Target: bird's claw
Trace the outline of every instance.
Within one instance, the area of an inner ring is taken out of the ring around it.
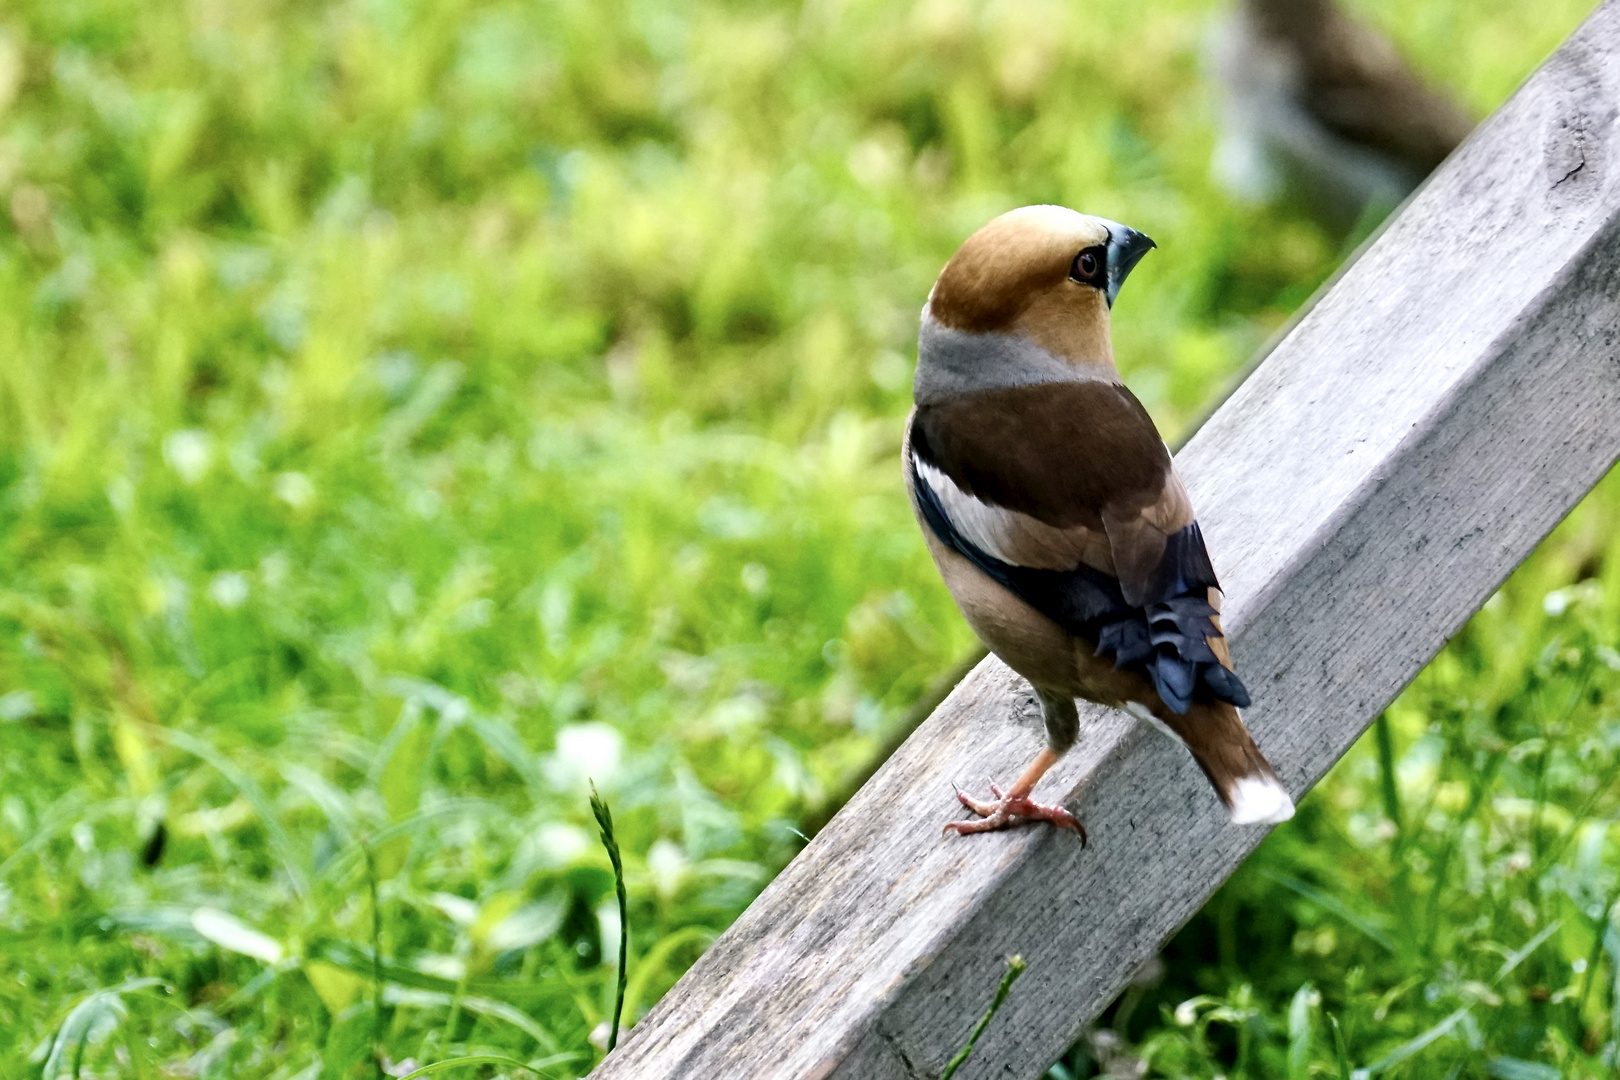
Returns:
[[[958,800],[977,816],[979,820],[951,821],[944,826],[944,832],[961,835],[1005,829],[1038,822],[1046,822],[1057,828],[1072,830],[1079,836],[1083,847],[1088,844],[1088,835],[1083,825],[1074,814],[1062,806],[1035,803],[1026,795],[1006,795],[994,784],[989,785],[995,801],[981,801],[973,798],[953,783]]]

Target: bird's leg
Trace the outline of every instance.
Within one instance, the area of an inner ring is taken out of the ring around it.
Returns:
[[[1056,827],[1072,829],[1080,836],[1083,845],[1088,841],[1085,829],[1075,816],[1062,806],[1039,804],[1028,797],[1040,778],[1059,760],[1059,754],[1051,748],[1044,748],[1007,792],[1003,793],[997,786],[991,785],[994,801],[978,801],[959,789],[956,794],[961,803],[979,816],[979,820],[954,821],[945,825],[945,831],[961,834],[998,830],[1044,820]]]

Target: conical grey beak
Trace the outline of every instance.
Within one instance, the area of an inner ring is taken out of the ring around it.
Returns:
[[[1143,233],[1111,221],[1108,226],[1110,236],[1107,246],[1107,285],[1105,293],[1108,304],[1111,308],[1121,286],[1134,267],[1148,251],[1156,247],[1154,241]]]

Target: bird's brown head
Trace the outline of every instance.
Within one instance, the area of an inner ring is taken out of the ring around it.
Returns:
[[[945,327],[969,333],[1001,333],[1022,335],[1062,359],[1075,364],[1112,363],[1108,312],[1127,274],[1155,243],[1143,234],[1120,224],[1055,205],[1021,207],[993,219],[965,241],[942,271],[930,295],[929,312]]]

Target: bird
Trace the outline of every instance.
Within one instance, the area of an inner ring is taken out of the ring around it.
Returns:
[[[912,508],[939,573],[966,620],[987,647],[1032,686],[1042,711],[1046,742],[1026,771],[1004,791],[993,784],[989,801],[956,790],[959,801],[976,815],[945,826],[962,835],[1043,821],[1088,837],[1074,813],[1030,798],[1036,783],[1078,739],[1078,698],[1122,709],[1184,743],[1235,823],[1277,823],[1293,816],[1293,801],[1241,720],[1251,698],[1235,671],[1219,622],[1220,588],[1190,500],[1150,415],[1120,379],[1111,343],[1110,314],[1123,282],[1155,242],[1136,229],[1059,206],[1041,205],[1007,211],[971,234],[944,266],[922,307],[913,406],[902,441],[902,466]]]
[[[1304,194],[1308,204],[1331,223],[1350,224],[1369,207],[1393,209],[1468,136],[1473,124],[1466,112],[1447,95],[1425,83],[1383,34],[1343,13],[1331,0],[1244,0],[1217,28],[1211,40],[1210,62],[1221,93],[1222,130],[1211,164],[1216,179],[1237,197],[1252,202],[1272,202],[1290,187]]]

